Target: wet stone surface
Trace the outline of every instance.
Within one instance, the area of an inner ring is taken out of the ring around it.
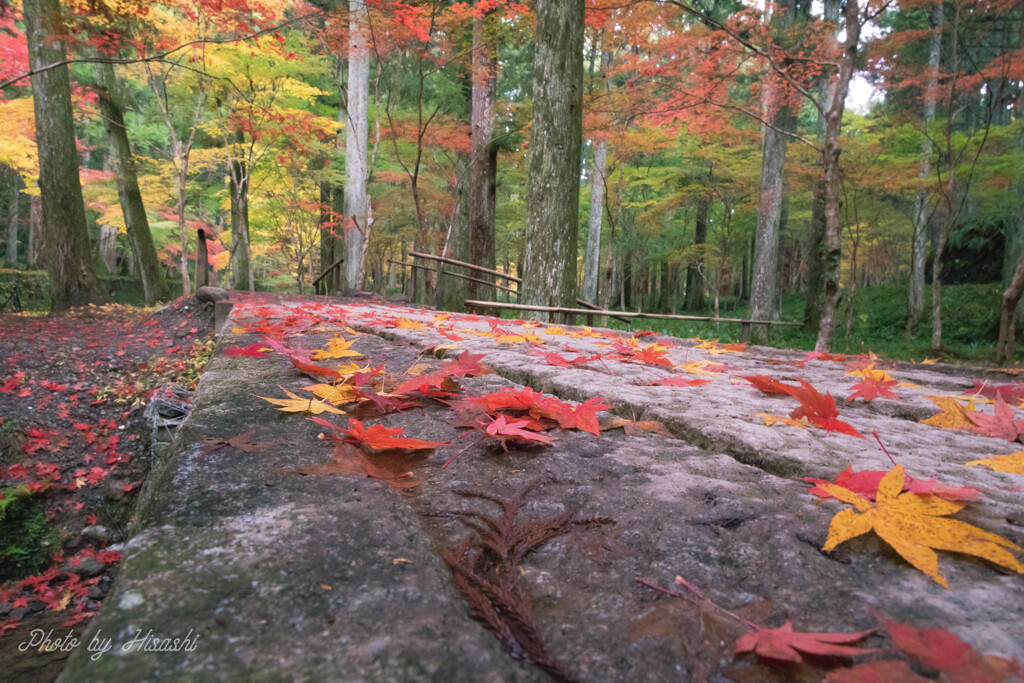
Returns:
[[[518,571],[545,647],[570,675],[586,681],[788,680],[794,671],[760,669],[749,655],[735,659],[731,647],[743,629],[637,583],[637,577],[670,589],[679,574],[717,603],[773,628],[790,619],[800,631],[850,631],[875,627],[881,614],[922,628],[943,625],[985,653],[1024,658],[1024,580],[964,555],[940,553],[940,569],[952,588],[943,589],[870,533],[823,553],[831,517],[846,505],[809,496],[804,476],[832,479],[850,463],[858,470],[892,467],[874,441],[781,425],[766,427],[757,413],[789,414],[793,399],[763,395],[737,376],[753,374],[805,379],[820,390],[846,397],[853,382],[841,362],[819,361],[787,366],[804,354],[755,348],[712,357],[686,340],[666,340],[673,364],[704,359],[729,366],[700,387],[644,386],[673,372],[667,368],[608,360],[566,369],[543,364],[535,346],[466,333],[491,330],[485,319],[446,319],[456,342],[434,329],[434,311],[355,302],[317,308],[318,324],[284,342],[302,349],[322,348],[337,331],[371,364],[399,374],[416,363],[440,364],[431,347],[453,344],[438,354],[480,353],[497,374],[459,379],[463,392],[475,395],[527,385],[566,400],[606,399],[620,416],[662,421],[674,436],[558,431],[554,447],[509,450],[460,437],[447,406],[429,399],[413,410],[364,421],[403,428],[409,437],[452,442],[425,456],[408,458],[410,470],[424,483],[405,496],[381,481],[334,474],[302,477],[293,470],[322,463],[331,455],[328,443],[316,437],[323,428],[255,397],[280,395],[311,384],[282,356],[226,358],[223,348],[258,343],[261,335],[230,331],[256,316],[284,321],[303,309],[300,301],[237,305],[195,396],[195,409],[147,485],[118,580],[88,634],[114,638],[114,650],[94,661],[76,651],[62,680],[240,679],[546,681],[542,670],[510,657],[461,600],[441,555],[470,535],[457,513],[498,514],[497,504],[459,492],[481,492],[507,499],[523,493],[522,523],[562,516],[611,518],[615,523],[561,535],[526,557]],[[842,418],[866,435],[874,430],[912,476],[984,489],[984,497],[956,517],[1024,545],[1019,477],[964,466],[964,462],[1015,449],[1007,442],[917,423],[938,410],[923,396],[961,391],[983,376],[959,369],[902,366],[887,369],[896,379],[921,386],[897,388],[902,401],[839,402]],[[142,629],[162,638],[198,635],[194,651],[120,653],[117,648]],[[606,339],[541,334],[545,350],[574,356],[608,352]],[[228,447],[211,452],[203,438],[226,439],[250,429],[264,446],[251,454]],[[398,329],[399,318],[423,322],[426,329]]]

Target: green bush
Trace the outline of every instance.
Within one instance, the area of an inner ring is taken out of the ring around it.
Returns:
[[[44,311],[49,309],[50,301],[50,289],[48,275],[45,271],[27,271],[8,269],[0,269],[0,303],[7,301],[12,292],[17,288],[23,310]],[[10,303],[4,312],[11,312]]]
[[[0,582],[19,579],[37,572],[44,567],[61,547],[59,532],[46,520],[44,503],[23,485],[0,492],[3,497],[0,501]]]

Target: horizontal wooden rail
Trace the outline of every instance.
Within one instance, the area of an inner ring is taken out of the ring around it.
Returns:
[[[750,328],[754,325],[766,325],[799,326],[803,323],[780,321],[770,321],[729,318],[719,318],[704,316],[693,316],[636,312],[598,310],[587,308],[574,308],[491,302],[475,300],[465,300],[465,306],[470,306],[570,314],[591,315],[606,315],[620,318],[645,318],[669,320],[689,320],[711,322],[728,322],[741,324],[742,331],[741,336],[744,341],[749,340]]]
[[[474,282],[488,286],[499,290],[518,295],[518,290],[477,278],[456,273],[442,269],[440,272],[445,275],[448,275]]]
[[[388,258],[388,262],[398,265],[428,271],[426,272],[436,273],[437,269],[412,263],[406,263]]]
[[[316,287],[325,276],[332,271],[340,266],[345,260],[344,258],[340,258],[327,268],[312,282],[312,286]]]
[[[470,269],[500,277],[514,283],[521,284],[522,280],[520,278],[503,273],[499,271],[445,257],[417,252],[409,252],[408,255],[415,258],[421,258],[440,262]]]

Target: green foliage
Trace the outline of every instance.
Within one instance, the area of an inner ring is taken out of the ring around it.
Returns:
[[[13,291],[17,288],[23,310],[31,311],[49,311],[49,304],[50,292],[48,274],[44,271],[26,271],[7,269],[0,269],[0,303],[7,300]],[[4,312],[10,312],[10,307]]]
[[[39,571],[61,547],[58,530],[46,520],[44,503],[37,497],[31,494],[26,486],[3,490],[0,502],[0,582],[19,579]]]

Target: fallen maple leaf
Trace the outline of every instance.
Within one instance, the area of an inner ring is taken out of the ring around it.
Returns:
[[[464,351],[457,358],[448,361],[442,364],[439,373],[445,374],[456,378],[480,376],[493,373],[492,369],[478,362],[485,357],[483,354],[471,355],[468,351]]]
[[[996,455],[991,458],[976,460],[966,463],[967,466],[972,466],[981,465],[995,471],[1024,475],[1024,451],[1017,451],[1009,454]]]
[[[233,358],[242,356],[249,357],[262,358],[268,355],[263,349],[265,345],[258,343],[244,347],[238,346],[225,347],[225,355],[229,358]]]
[[[574,406],[558,401],[547,401],[546,405],[551,407],[555,417],[562,429],[570,429],[574,428],[600,436],[600,429],[596,415],[598,411],[610,409],[612,406],[602,403],[603,398],[593,398]]]
[[[830,672],[825,679],[826,683],[886,683],[890,682],[909,683],[928,683],[930,679],[926,679],[914,673],[907,662],[902,660],[882,660],[862,663],[853,667],[840,669]]]
[[[1024,420],[1015,419],[1015,411],[1005,401],[1001,395],[997,395],[994,411],[994,415],[990,416],[980,412],[973,412],[967,415],[968,419],[974,424],[973,432],[994,438],[1004,439],[1010,441],[1016,441],[1024,432]]]
[[[426,330],[426,326],[421,322],[412,320],[405,318],[400,318],[395,325],[396,329]]]
[[[227,439],[221,439],[210,437],[205,437],[204,442],[212,447],[204,451],[203,455],[208,455],[217,450],[227,447],[231,447],[244,452],[253,453],[268,445],[271,442],[258,442],[253,440],[257,429],[253,428],[241,433]]]
[[[735,651],[741,653],[753,651],[761,657],[797,663],[803,661],[800,652],[808,654],[835,656],[853,656],[875,652],[879,650],[854,647],[847,644],[858,641],[873,633],[875,629],[849,633],[807,633],[793,632],[792,623],[788,621],[777,629],[760,629],[742,636],[737,641]]]
[[[308,412],[315,415],[327,412],[341,415],[345,414],[345,412],[323,401],[316,399],[307,399],[299,396],[281,387],[281,389],[291,398],[287,399],[270,398],[256,395],[260,398],[276,405],[281,406],[279,410],[286,412]]]
[[[908,492],[902,493],[905,474],[903,467],[897,465],[880,480],[874,503],[840,486],[826,482],[817,484],[831,495],[856,508],[842,510],[833,517],[823,550],[828,551],[848,540],[873,530],[911,565],[925,573],[942,586],[948,588],[948,584],[938,571],[938,558],[933,548],[974,555],[1016,572],[1024,574],[1024,567],[1007,549],[1021,551],[1019,547],[1004,538],[961,521],[945,517],[964,508],[965,503],[944,500],[934,496],[921,496]]]
[[[890,389],[898,384],[895,380],[884,380],[871,376],[856,384],[850,387],[855,391],[849,395],[846,400],[851,401],[858,399],[869,401],[879,397],[895,400],[899,400],[899,397]]]
[[[750,376],[740,376],[739,378],[747,381],[756,388],[765,393],[780,395],[791,395],[791,390],[795,389],[799,389],[799,387],[785,383],[766,375],[754,375]]]
[[[705,361],[689,361],[680,365],[674,366],[674,369],[681,370],[692,374],[705,375],[709,375],[713,373],[724,373],[728,372],[728,366],[722,364]]]
[[[758,413],[757,416],[762,418],[765,422],[765,426],[770,427],[776,424],[783,424],[797,427],[805,429],[809,428],[812,424],[805,419],[795,419],[787,417],[763,413]]]
[[[319,383],[304,387],[300,387],[299,390],[310,391],[319,399],[338,405],[354,401],[360,398],[360,393],[354,386],[345,384],[337,385]]]
[[[983,656],[956,635],[942,628],[933,628],[922,630],[891,620],[884,620],[885,628],[892,638],[894,645],[927,667],[941,672],[951,681],[972,682],[1019,680],[1024,673],[1018,661],[994,656]]]
[[[331,428],[348,436],[344,441],[356,444],[363,444],[374,450],[404,449],[409,450],[415,450],[432,449],[442,445],[447,445],[447,442],[432,442],[404,437],[404,428],[387,428],[379,424],[372,425],[367,429],[359,419],[349,419],[347,428],[338,427],[322,419],[310,418],[314,422]]]
[[[826,434],[835,431],[860,438],[865,438],[853,427],[847,423],[836,419],[839,413],[834,400],[828,392],[823,396],[815,388],[805,381],[800,379],[801,388],[793,387],[787,392],[802,404],[791,413],[790,417],[796,419],[805,418],[814,425],[826,430]]]
[[[968,416],[975,411],[973,400],[966,407],[954,398],[943,396],[926,396],[926,398],[938,406],[943,411],[919,422],[949,430],[972,430],[976,425]]]
[[[358,447],[343,441],[336,444],[331,458],[325,463],[295,470],[296,474],[309,475],[338,474],[366,477],[381,480],[393,488],[402,491],[419,486],[423,482],[414,478],[412,472],[406,470],[405,456],[375,455],[373,461],[366,457]]]
[[[672,434],[662,422],[652,420],[642,421],[623,418],[614,418],[609,420],[600,422],[600,429],[603,431],[619,428],[623,428],[625,434],[631,436],[638,436],[648,432],[658,434],[669,437],[673,437]]]
[[[688,387],[698,386],[711,383],[711,380],[701,379],[687,379],[681,376],[674,376],[657,380],[651,383],[652,386],[665,386]]]
[[[517,442],[530,444],[537,443],[547,446],[553,445],[553,438],[523,429],[530,422],[526,420],[512,422],[508,422],[505,415],[501,415],[486,426],[485,433],[489,436],[496,437],[500,439],[503,448],[507,451],[507,441],[511,439]]]
[[[317,360],[329,359],[330,358],[336,359],[348,357],[361,357],[363,354],[350,349],[355,340],[347,341],[342,337],[338,336],[328,341],[328,350],[317,350],[312,353],[312,359]]]
[[[888,472],[880,470],[865,470],[854,472],[851,465],[845,470],[839,473],[834,482],[818,479],[805,477],[804,480],[815,484],[826,483],[833,483],[869,500],[874,500],[881,481]],[[934,495],[949,500],[974,500],[981,497],[981,493],[974,487],[956,487],[939,484],[934,477],[930,480],[920,480],[906,474],[902,490],[921,495]],[[823,499],[833,499],[831,495],[818,485],[807,492]]]

